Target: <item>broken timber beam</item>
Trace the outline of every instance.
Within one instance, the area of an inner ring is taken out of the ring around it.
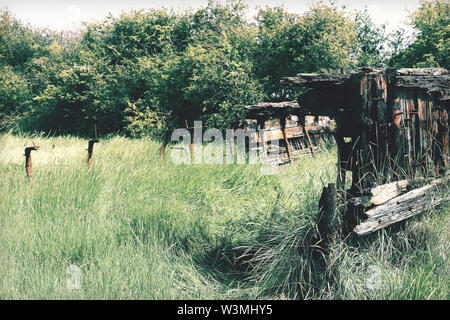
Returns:
[[[363,192],[363,196],[357,197],[352,198],[348,200],[351,203],[356,206],[361,205],[365,207],[377,206],[382,204],[410,190],[415,188],[424,182],[426,180],[423,178],[417,178],[413,179],[408,179],[389,183],[373,187]]]
[[[354,232],[360,236],[368,234],[398,222],[402,221],[438,205],[447,200],[450,200],[450,196],[448,186],[450,181],[450,177],[448,176],[436,180],[425,186],[405,193],[369,210],[363,213],[368,218],[354,228]]]
[[[350,74],[332,73],[325,74],[309,73],[300,73],[293,77],[286,77],[281,79],[281,84],[288,84],[296,86],[303,86],[312,87],[326,85],[342,85],[350,78]]]

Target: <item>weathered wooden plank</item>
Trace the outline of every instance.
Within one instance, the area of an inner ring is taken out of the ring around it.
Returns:
[[[399,69],[387,69],[387,74],[404,75],[425,76],[433,76],[448,75],[449,73],[446,69],[440,68],[403,68]]]
[[[298,138],[304,137],[305,136],[304,132],[303,127],[297,126],[295,127],[285,128],[286,137],[289,139]],[[280,140],[284,139],[283,132],[282,130],[277,128],[278,129],[266,130],[264,134],[264,138],[268,141]],[[316,134],[321,135],[326,133],[330,134],[320,127],[306,126],[306,131],[310,134]]]
[[[297,102],[298,101],[287,101],[283,102],[264,102],[256,104],[250,105],[243,107],[247,110],[263,110],[269,108],[290,108],[295,109],[300,107]]]
[[[251,118],[255,119],[259,117],[261,118],[268,119],[272,117],[283,117],[292,114],[300,112],[302,108],[299,106],[297,101],[287,101],[283,102],[266,102],[250,105],[244,106],[246,114],[246,118]]]
[[[447,90],[450,79],[450,75],[444,75],[440,76],[396,76],[393,82],[394,86],[398,87],[415,88],[419,88],[426,89],[432,91]]]
[[[411,191],[392,199],[381,205],[369,210],[363,213],[368,218],[354,228],[354,232],[359,235],[365,235],[373,232],[398,222],[402,221],[440,204],[446,200],[450,200],[450,195],[448,190],[450,177],[438,179],[423,187]]]
[[[313,87],[317,86],[330,85],[337,86],[342,85],[350,78],[351,74],[329,73],[325,74],[309,73],[300,73],[293,77],[286,77],[282,78],[281,83],[284,84],[288,84],[296,86],[300,86]]]
[[[426,180],[423,178],[415,178],[413,179],[407,179],[373,187],[368,190],[364,191],[364,196],[351,198],[348,201],[356,206],[361,205],[366,207],[377,206],[382,204],[404,193],[421,185]]]
[[[449,118],[449,114],[448,110],[441,109],[441,119],[440,123],[442,127],[441,131],[442,135],[442,154],[444,165],[447,169],[449,166],[449,160],[450,152],[449,154],[450,142],[450,135]]]

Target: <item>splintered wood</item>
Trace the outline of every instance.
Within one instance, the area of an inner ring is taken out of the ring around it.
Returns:
[[[354,228],[355,233],[359,235],[365,235],[395,223],[409,218],[415,215],[440,204],[446,200],[450,200],[450,195],[448,185],[450,181],[450,177],[446,177],[435,180],[426,186],[408,192],[402,195],[393,198],[380,205],[374,207],[364,212],[366,219]]]
[[[396,197],[405,192],[413,188],[426,180],[423,178],[417,178],[415,179],[408,179],[394,182],[383,185],[378,186],[371,188],[368,191],[362,192],[366,195],[349,199],[349,202],[356,206],[360,205],[366,207],[376,206],[384,203],[391,199]]]

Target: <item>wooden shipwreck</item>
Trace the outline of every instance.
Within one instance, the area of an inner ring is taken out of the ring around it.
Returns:
[[[247,124],[253,123],[258,130],[254,138],[259,141],[265,155],[270,162],[275,162],[279,164],[284,164],[289,163],[303,155],[314,155],[321,145],[333,143],[333,122],[327,117],[323,117],[305,116],[302,109],[296,101],[287,101],[285,102],[266,102],[245,106],[245,117]],[[270,156],[270,149],[273,141],[277,141],[276,157],[272,159]]]
[[[338,147],[338,190],[345,189],[347,172],[351,172],[351,183],[345,193],[344,209],[337,208],[338,201],[327,201],[326,197],[337,197],[334,186],[326,187],[320,204],[323,217],[319,223],[319,228],[326,232],[335,229],[332,224],[340,223],[345,234],[353,231],[360,235],[364,235],[410,217],[440,203],[449,197],[448,189],[449,185],[448,170],[449,164],[449,135],[450,75],[447,70],[435,68],[413,69],[384,69],[362,68],[356,72],[345,74],[332,73],[326,74],[300,74],[282,79],[282,84],[311,88],[297,98],[299,106],[295,112],[300,115],[327,116],[336,121],[335,139]]]

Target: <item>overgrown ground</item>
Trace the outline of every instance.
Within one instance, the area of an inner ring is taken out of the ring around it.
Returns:
[[[34,183],[32,188],[25,177],[23,149],[31,143],[26,137],[2,135],[0,141],[0,299],[220,299],[263,298],[286,299],[448,299],[450,229],[449,206],[425,213],[400,225],[362,239],[351,239],[335,246],[333,256],[334,281],[329,283],[326,276],[320,276],[310,256],[318,203],[323,185],[335,181],[335,150],[323,150],[316,159],[305,158],[279,170],[276,175],[261,175],[259,165],[174,165],[169,161],[159,163],[159,144],[149,140],[133,140],[115,137],[96,145],[93,168],[87,169],[85,162],[87,141],[72,137],[33,137],[40,149],[32,154]],[[71,263],[81,267],[82,290],[67,290],[67,268]]]

